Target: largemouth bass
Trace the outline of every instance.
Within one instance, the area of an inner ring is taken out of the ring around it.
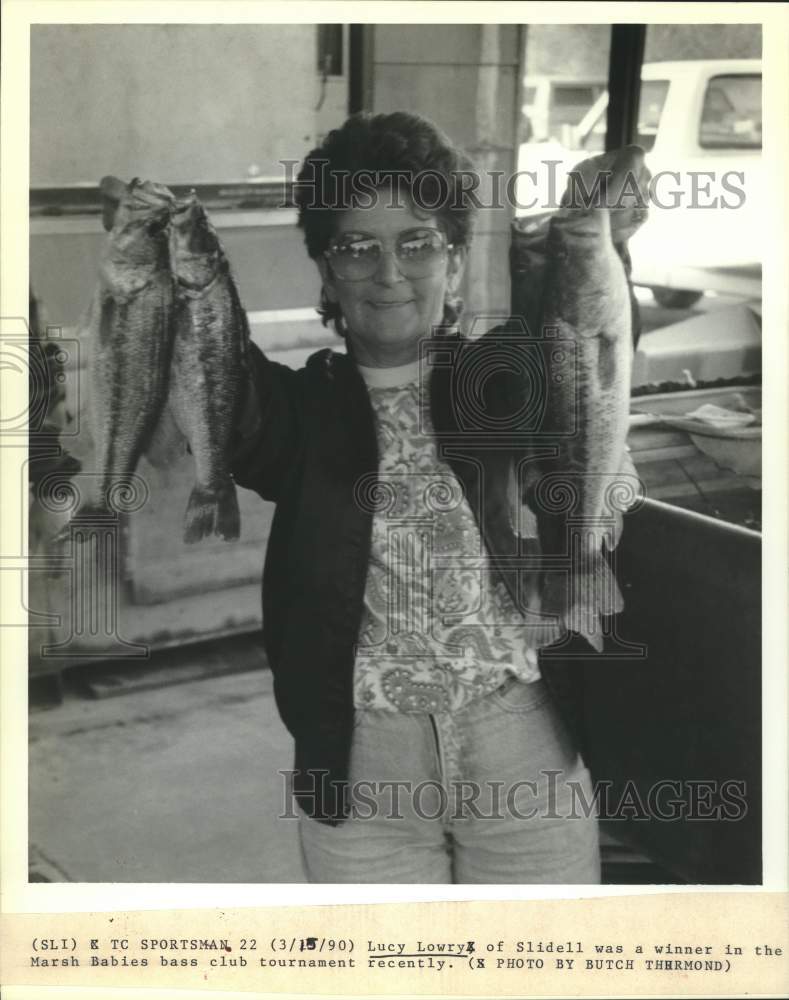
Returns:
[[[570,571],[548,570],[544,581],[542,610],[557,615],[568,629],[585,637],[598,652],[603,648],[601,617],[622,611],[623,599],[603,552],[615,549],[621,531],[623,502],[635,489],[634,477],[622,477],[628,423],[632,356],[631,302],[624,266],[612,240],[612,223],[620,241],[630,235],[643,221],[647,212],[642,190],[648,176],[640,147],[632,146],[586,160],[575,169],[563,205],[550,225],[542,315],[543,337],[553,329],[560,339],[572,341],[575,351],[557,352],[548,339],[544,343],[546,370],[566,365],[549,391],[542,432],[559,448],[558,456],[537,462],[541,476],[533,495],[541,548],[545,556],[569,556]]]
[[[91,500],[82,506],[80,514],[106,512],[113,508],[113,489],[123,489],[149,442],[165,402],[172,341],[173,283],[169,260],[170,199],[158,192],[147,190],[137,179],[127,185],[113,177],[103,178],[100,186],[104,200],[104,224],[110,231],[99,273],[99,285],[90,309],[88,325],[91,413],[96,451],[96,481]]]
[[[175,330],[168,405],[182,433],[187,437],[195,460],[196,482],[190,496],[185,518],[184,541],[191,543],[213,534],[228,540],[239,538],[240,518],[235,486],[229,472],[227,459],[249,335],[246,317],[221,244],[199,200],[193,195],[176,205],[171,222],[171,262],[176,284]]]

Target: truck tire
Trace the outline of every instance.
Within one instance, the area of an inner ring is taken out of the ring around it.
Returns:
[[[663,307],[675,309],[684,309],[689,308],[701,299],[704,293],[699,291],[668,288],[664,287],[652,287],[652,293],[657,303]]]

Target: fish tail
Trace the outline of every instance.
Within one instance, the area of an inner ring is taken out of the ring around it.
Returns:
[[[113,512],[105,502],[100,500],[82,501],[71,516],[51,538],[51,543],[59,545],[71,539],[72,529],[82,529],[82,537],[84,537],[84,532],[92,527],[99,527],[104,524],[112,517]]]
[[[239,538],[240,532],[240,515],[236,490],[233,482],[228,482],[226,489],[221,492],[219,496],[217,508],[216,533],[225,540],[234,540]]]
[[[568,629],[581,635],[600,653],[603,649],[603,637],[602,616],[609,616],[623,611],[624,601],[615,576],[601,552],[597,551],[583,561],[571,576],[567,589],[567,603],[564,620]]]
[[[185,519],[184,542],[191,544],[211,535],[216,535],[226,540],[238,539],[240,532],[240,516],[235,486],[231,482],[218,488],[207,488],[198,484],[193,489],[189,498]]]

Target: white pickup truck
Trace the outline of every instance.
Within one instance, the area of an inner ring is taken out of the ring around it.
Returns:
[[[758,296],[761,277],[761,230],[763,219],[761,60],[724,59],[651,63],[643,65],[637,141],[647,151],[647,165],[654,176],[649,220],[631,241],[634,283],[650,287],[659,303],[671,307],[688,307],[708,290]],[[565,143],[555,140],[520,145],[517,171],[533,173],[519,177],[516,198],[516,216],[544,211],[554,191],[562,192],[568,171],[580,160],[604,149],[608,94],[603,92],[577,126],[564,132]]]

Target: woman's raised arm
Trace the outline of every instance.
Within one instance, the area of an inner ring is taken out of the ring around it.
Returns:
[[[231,446],[230,463],[232,476],[238,485],[253,490],[266,500],[276,502],[281,494],[282,484],[293,468],[296,456],[301,446],[303,431],[303,413],[301,403],[303,387],[303,373],[270,359],[251,341],[247,352],[246,377],[242,383],[235,431]]]

